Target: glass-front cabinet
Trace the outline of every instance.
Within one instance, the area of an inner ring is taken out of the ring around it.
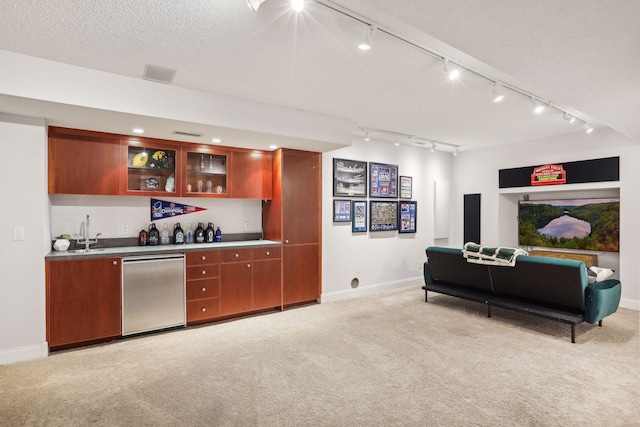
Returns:
[[[182,190],[182,194],[186,196],[219,197],[228,197],[228,163],[230,156],[229,151],[215,149],[207,146],[183,147],[183,156],[186,160],[185,179]]]
[[[180,171],[179,146],[175,146],[149,141],[142,143],[136,140],[128,140],[122,154],[127,156],[126,161],[126,175],[123,181],[125,186],[124,194],[172,195],[179,195]]]

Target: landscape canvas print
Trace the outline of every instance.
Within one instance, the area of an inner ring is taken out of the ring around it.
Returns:
[[[619,223],[620,202],[619,198],[600,198],[596,199],[569,199],[526,201],[519,201],[519,245],[569,249],[614,252],[619,252]]]

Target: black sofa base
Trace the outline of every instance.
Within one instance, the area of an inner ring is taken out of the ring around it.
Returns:
[[[584,315],[565,310],[560,307],[552,307],[548,305],[543,306],[528,301],[495,296],[487,292],[458,285],[437,283],[432,283],[422,287],[425,292],[425,302],[428,302],[428,291],[431,291],[472,301],[482,303],[487,305],[487,317],[491,317],[491,306],[496,307],[532,315],[571,325],[571,342],[575,344],[575,326],[585,321]],[[600,320],[597,325],[602,326],[602,320]]]

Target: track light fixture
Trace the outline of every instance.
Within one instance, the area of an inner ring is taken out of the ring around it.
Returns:
[[[255,12],[257,12],[260,6],[265,0],[247,0],[249,7]]]
[[[436,150],[436,144],[433,142],[431,142],[430,152],[431,150],[431,152],[435,152]]]
[[[584,124],[585,132],[588,134],[592,132],[593,132],[594,128],[590,126],[586,121]]]
[[[497,103],[501,102],[504,99],[505,95],[503,89],[502,91],[502,86],[497,80],[494,84],[493,93],[493,102]]]
[[[374,128],[360,127],[359,130],[363,131],[365,136],[365,141],[369,141],[370,134],[374,133],[386,135],[393,137],[394,145],[401,145],[400,138],[405,138],[413,145],[426,148],[428,145],[431,152],[435,152],[438,146],[444,147],[445,152],[446,151],[454,150],[456,156],[460,146],[460,145],[443,142],[430,141],[424,138],[418,136],[405,134],[403,133]]]
[[[365,30],[365,34],[362,41],[359,43],[358,48],[363,51],[367,51],[371,49],[371,37],[374,32],[376,28],[374,25],[369,25],[369,27]]]
[[[369,142],[370,140],[369,132],[367,131],[365,132],[364,141],[365,141]]]
[[[458,156],[459,152],[457,147],[455,147],[453,153],[454,156]]]
[[[563,119],[568,121],[571,125],[572,124],[574,123],[576,119],[575,116],[573,116],[565,112],[563,115]]]
[[[291,1],[292,9],[296,12],[302,12],[302,11],[304,8],[304,0],[293,0]]]
[[[449,76],[449,80],[453,81],[456,80],[460,77],[460,69],[457,65],[450,63],[448,59],[444,57],[444,66],[445,72],[447,72]]]
[[[543,104],[539,101],[532,97],[531,100],[531,101],[533,105],[533,112],[536,114],[540,114],[544,111],[544,107]]]

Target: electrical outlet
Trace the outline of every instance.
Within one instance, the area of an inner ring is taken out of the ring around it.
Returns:
[[[122,225],[122,234],[124,235],[128,235],[129,233],[129,229],[128,225]]]
[[[24,241],[25,239],[25,231],[23,227],[14,227],[14,241]]]
[[[250,229],[250,222],[245,222],[244,225],[244,229],[245,231],[249,231]]]

